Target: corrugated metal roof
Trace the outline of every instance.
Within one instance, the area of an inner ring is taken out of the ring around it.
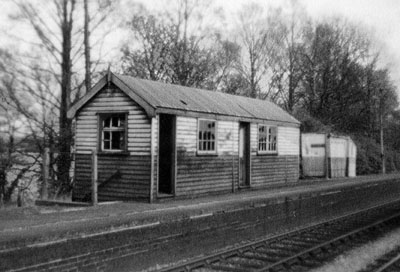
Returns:
[[[199,112],[209,114],[226,115],[241,118],[251,118],[278,121],[299,124],[299,121],[278,106],[273,103],[268,101],[233,95],[219,92],[187,87],[147,80],[121,75],[114,75],[119,79],[132,91],[156,109],[160,108],[180,110],[194,112]]]

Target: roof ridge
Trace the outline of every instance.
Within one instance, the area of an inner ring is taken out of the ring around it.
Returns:
[[[297,126],[301,123],[283,109],[271,101],[231,94],[218,91],[185,86],[169,83],[138,78],[126,75],[116,74],[112,73],[111,81],[115,84],[133,100],[139,103],[150,117],[154,117],[156,113],[164,113],[180,115],[199,116],[196,112],[207,114],[214,117],[218,115],[233,118],[236,120],[249,120],[272,121],[295,124]],[[107,84],[106,79],[104,76],[88,94],[83,97],[79,102],[70,109],[69,116],[72,116],[98,92]]]

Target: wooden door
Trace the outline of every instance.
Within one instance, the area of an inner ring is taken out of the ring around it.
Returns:
[[[159,123],[159,167],[158,171],[159,175],[158,180],[158,194],[174,194],[175,170],[175,137],[176,139],[175,130],[175,116],[171,115],[164,114],[160,114]]]
[[[242,187],[246,187],[250,186],[250,124],[241,122],[239,126],[239,186]]]

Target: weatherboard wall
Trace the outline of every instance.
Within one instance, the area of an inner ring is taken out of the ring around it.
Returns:
[[[238,152],[239,144],[239,122],[235,121],[217,121],[217,150],[215,154],[208,154],[206,155],[198,154],[197,149],[198,118],[186,117],[181,117],[177,116],[177,135],[176,142],[177,152],[176,181],[175,194],[178,196],[189,196],[220,192],[226,192],[240,189],[238,185],[239,173],[239,156]],[[276,183],[294,182],[298,180],[299,174],[299,128],[280,126],[278,128],[278,153],[270,155],[260,155],[257,153],[258,133],[258,124],[252,123],[250,128],[251,150],[251,182],[250,187],[263,187],[272,185]]]
[[[144,110],[134,101],[113,85],[109,88],[105,87],[80,110],[76,116],[75,156],[76,160],[74,194],[74,199],[79,200],[87,199],[90,195],[91,177],[91,153],[93,149],[98,152],[98,180],[99,184],[103,184],[98,191],[100,201],[107,200],[123,200],[148,199],[150,194],[151,162],[151,123]],[[127,113],[127,154],[112,154],[98,151],[99,138],[99,113],[119,112]],[[104,184],[105,180],[109,181]]]
[[[127,114],[127,154],[116,154],[98,153],[99,184],[109,181],[98,189],[99,201],[110,200],[157,200],[158,170],[159,161],[158,154],[159,146],[162,141],[159,137],[159,115],[150,119],[139,105],[115,86],[110,87],[105,87],[86,104],[80,110],[76,116],[76,153],[75,182],[73,195],[75,200],[90,199],[91,173],[91,155],[92,149],[98,151],[99,139],[99,114],[110,112],[123,112]],[[234,191],[239,189],[238,183],[239,175],[239,121],[217,120],[217,153],[209,155],[202,155],[197,153],[198,117],[176,116],[176,157],[174,194],[178,197],[184,197]],[[250,128],[251,150],[251,179],[250,188],[264,187],[276,183],[297,181],[299,174],[299,128],[291,126],[287,127],[278,122],[278,153],[273,155],[257,155],[258,128],[256,123],[252,123]]]
[[[295,127],[278,126],[277,135],[277,152],[270,154],[260,154],[257,152],[258,134],[258,124],[251,124],[251,187],[261,187],[290,182],[298,182],[299,174],[300,135],[299,128]]]
[[[189,196],[228,191],[232,191],[233,184],[237,184],[238,174],[238,123],[231,121],[217,121],[217,154],[203,155],[197,154],[197,135],[198,131],[197,126],[198,118],[182,117],[178,116],[176,124],[177,133],[176,140],[177,153],[176,180],[176,184],[175,191],[177,196]]]

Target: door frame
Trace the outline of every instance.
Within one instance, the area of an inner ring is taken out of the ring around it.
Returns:
[[[158,117],[158,129],[157,136],[158,140],[157,157],[157,177],[156,192],[157,198],[170,197],[171,197],[175,196],[176,192],[176,184],[177,162],[177,146],[176,142],[177,128],[177,117],[176,115],[168,114],[162,114],[160,113]],[[171,156],[172,156],[171,163],[171,193],[169,194],[160,194],[159,190],[160,176],[160,153],[161,147],[160,149],[161,143],[160,133],[161,129],[161,115],[167,115],[171,116],[172,122],[172,132],[171,130],[172,138],[172,151],[173,149]]]
[[[238,188],[247,188],[251,187],[251,123],[247,122],[239,122],[239,138],[238,161],[239,174],[238,179]],[[246,173],[245,175],[246,179],[244,184],[242,186],[241,182],[242,174],[242,169],[240,161],[240,150],[242,143],[245,154],[245,158]],[[241,129],[244,129],[244,139],[241,139]]]

